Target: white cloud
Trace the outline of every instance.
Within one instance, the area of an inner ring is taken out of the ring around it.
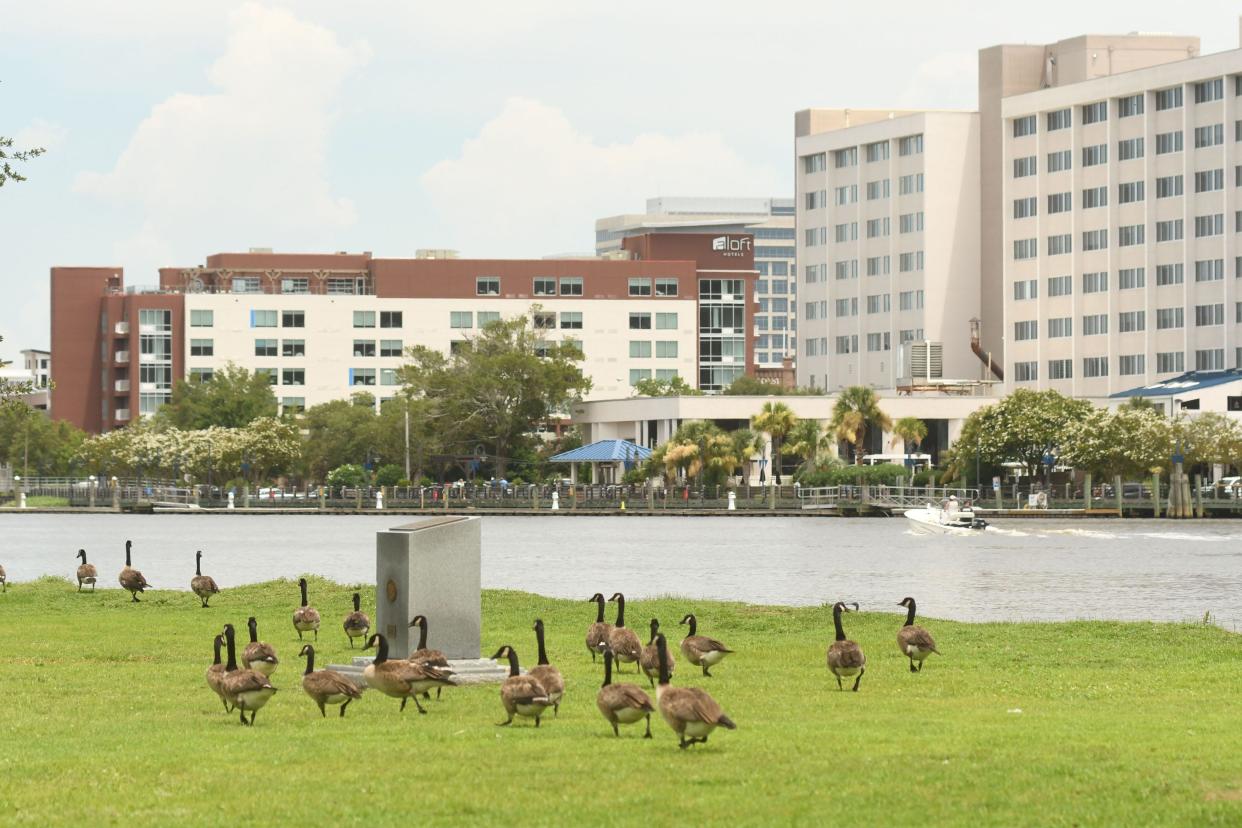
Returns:
[[[640,134],[627,143],[600,144],[578,130],[560,110],[529,98],[510,98],[496,117],[484,125],[477,136],[466,141],[458,157],[437,163],[422,176],[422,182],[447,237],[445,245],[458,247],[470,255],[520,256],[593,249],[593,220],[611,214],[642,211],[646,197],[661,195],[782,195],[787,188],[777,174],[747,162],[714,133],[690,133],[674,136],[652,133]]]
[[[198,251],[264,240],[299,240],[353,224],[356,215],[350,200],[332,194],[326,180],[327,142],[334,119],[333,107],[344,79],[369,57],[365,44],[343,46],[332,31],[297,19],[290,13],[247,3],[229,14],[230,32],[223,55],[209,68],[208,78],[218,91],[207,94],[177,93],[156,105],[139,125],[110,173],[81,173],[75,189],[113,202],[138,204],[145,221],[133,238],[120,243],[117,251],[141,256],[144,267],[153,265],[145,256],[156,250]]]
[[[18,131],[13,137],[14,149],[25,150],[33,148],[42,148],[46,150],[52,150],[58,148],[64,144],[67,138],[68,132],[63,126],[42,119],[36,118],[27,126]]]

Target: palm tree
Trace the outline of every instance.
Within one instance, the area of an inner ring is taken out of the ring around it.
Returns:
[[[911,454],[909,447],[912,443],[916,451],[929,432],[925,422],[918,418],[906,416],[899,419],[893,424],[892,429],[894,436],[893,444],[900,438],[904,444],[905,454]]]
[[[878,397],[871,388],[864,386],[852,386],[842,391],[834,405],[829,428],[838,440],[850,443],[855,447],[855,464],[861,464],[866,434],[869,428],[879,428],[886,431],[892,428],[891,418],[880,409]]]
[[[800,419],[788,435],[784,453],[802,458],[801,470],[807,470],[813,466],[821,443],[821,426],[819,421],[815,419]]]
[[[772,464],[774,483],[780,484],[780,467],[781,443],[798,423],[798,418],[784,402],[769,401],[764,403],[760,412],[752,417],[751,426],[754,430],[767,433],[772,441]]]

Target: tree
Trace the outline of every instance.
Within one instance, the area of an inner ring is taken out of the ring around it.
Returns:
[[[535,426],[556,413],[564,412],[592,386],[580,367],[583,357],[579,346],[570,342],[548,342],[533,330],[526,316],[491,323],[446,358],[442,353],[419,346],[407,350],[407,363],[397,373],[408,397],[438,401],[442,434],[446,434],[445,447],[471,451],[476,444],[484,446],[495,459],[495,475],[504,477],[512,453],[522,441],[528,441]]]
[[[869,429],[876,428],[887,430],[892,428],[891,418],[880,409],[878,397],[871,388],[864,386],[852,386],[842,391],[834,405],[829,429],[836,439],[854,445],[855,464],[861,464],[866,436]]]
[[[912,444],[916,451],[929,432],[925,421],[915,417],[906,416],[899,419],[892,425],[892,431],[894,435],[894,444],[897,438],[903,440],[903,450],[906,455],[911,454],[910,445]]]
[[[343,486],[357,488],[366,484],[367,476],[365,471],[359,464],[345,464],[331,470],[326,477],[327,486],[338,487]]]
[[[1235,420],[1215,412],[1204,412],[1175,421],[1174,435],[1180,439],[1188,465],[1211,465],[1217,463],[1230,463],[1242,453],[1242,431]]]
[[[356,394],[351,400],[335,400],[310,407],[303,413],[302,424],[307,433],[303,458],[308,476],[321,481],[329,471],[345,464],[364,464],[369,452],[374,452],[378,439],[378,423],[372,398],[371,405],[361,405]]]
[[[0,405],[0,463],[8,464],[20,475],[60,476],[69,474],[75,462],[77,451],[86,437],[85,433],[68,423],[49,419],[44,412],[31,408],[18,399],[13,405]]]
[[[441,440],[442,422],[439,401],[431,399],[412,399],[404,394],[383,403],[375,428],[374,446],[381,461],[402,467],[404,477],[406,458],[406,424],[408,411],[410,479],[416,481],[422,478],[433,457],[444,453]]]
[[[818,419],[800,419],[789,433],[786,444],[783,448],[783,455],[799,457],[802,461],[799,467],[799,472],[808,469],[814,465],[821,446],[822,427]]]
[[[788,388],[776,383],[764,381],[750,375],[742,374],[721,392],[725,395],[769,396],[785,396],[816,395],[823,394],[822,390],[802,387]]]
[[[633,388],[635,396],[658,397],[683,396],[702,396],[703,392],[688,383],[678,375],[666,380],[660,379],[645,378],[638,381]]]
[[[277,402],[267,375],[253,373],[230,363],[208,380],[178,380],[174,385],[170,402],[161,408],[157,415],[158,420],[181,429],[203,429],[212,426],[239,428],[260,417],[275,417],[277,413]]]
[[[772,471],[775,484],[780,486],[780,462],[782,442],[796,426],[798,419],[791,409],[783,402],[768,401],[764,403],[759,413],[751,417],[751,429],[767,433],[772,442]]]
[[[950,466],[955,474],[960,474],[978,458],[981,463],[992,466],[1007,462],[1020,462],[1031,476],[1037,473],[1047,452],[1056,454],[1070,428],[1088,417],[1095,408],[1089,401],[1071,399],[1053,390],[1041,391],[1019,389],[994,404],[975,411],[966,419],[961,433],[951,452]]]
[[[1058,461],[1077,469],[1106,477],[1117,474],[1125,478],[1142,477],[1168,466],[1173,446],[1174,426],[1153,407],[1124,405],[1111,413],[1102,409],[1092,409],[1079,418],[1068,423],[1059,439]]]
[[[12,165],[16,162],[27,162],[45,152],[44,148],[13,149],[14,139],[0,135],[0,188],[8,181],[21,182],[27,179]]]

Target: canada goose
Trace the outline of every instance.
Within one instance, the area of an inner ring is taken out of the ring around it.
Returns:
[[[280,662],[275,651],[271,645],[258,639],[256,617],[250,616],[247,623],[250,641],[242,655],[242,663],[248,669],[252,669],[271,677]]]
[[[552,703],[541,683],[531,675],[520,674],[518,656],[511,646],[505,644],[492,656],[493,660],[507,657],[509,664],[509,675],[501,686],[501,700],[508,717],[506,721],[497,724],[505,727],[512,723],[515,715],[534,718],[536,729],[540,726],[541,716]]]
[[[2,565],[0,565],[0,591],[7,592],[7,575]]]
[[[427,648],[428,624],[426,617],[420,614],[415,616],[409,624],[409,628],[419,627],[419,638],[417,648],[409,654],[409,662],[423,663],[442,668],[449,668],[449,663],[444,653],[440,650]],[[439,700],[443,687],[437,687],[437,700]],[[423,695],[424,699],[430,699],[429,693],[424,691]]]
[[[355,592],[352,597],[354,610],[345,617],[343,626],[352,649],[354,645],[354,639],[360,637],[365,639],[369,632],[371,626],[369,617],[360,608],[360,594]]]
[[[76,556],[83,562],[77,567],[76,574],[78,585],[78,592],[82,591],[82,586],[89,583],[92,587],[93,592],[97,581],[97,570],[94,565],[87,563],[86,553],[84,549],[80,549]]]
[[[326,718],[325,705],[330,704],[340,705],[339,716],[344,718],[346,709],[351,701],[362,697],[362,691],[358,686],[338,672],[328,669],[316,671],[314,667],[315,652],[312,644],[305,644],[299,654],[306,657],[306,667],[302,681],[303,690],[318,704],[322,716]]]
[[[608,647],[608,637],[614,627],[604,620],[605,598],[601,593],[595,593],[588,601],[597,602],[597,617],[595,622],[589,626],[586,638],[586,647],[591,651],[593,663],[596,659],[597,654],[601,653]]]
[[[646,731],[643,738],[651,739],[650,716],[654,709],[650,697],[637,685],[628,683],[612,684],[612,653],[607,649],[604,653],[605,672],[603,684],[597,694],[597,707],[605,718],[611,723],[615,735],[619,737],[619,724],[632,724],[643,718],[646,718]]]
[[[659,683],[657,687],[657,702],[662,716],[666,722],[679,736],[679,747],[684,749],[697,742],[706,743],[708,735],[718,726],[733,730],[737,726],[723,711],[719,704],[702,688],[673,688],[669,683],[667,642],[664,635],[657,633],[656,642],[659,664]]]
[[[906,597],[898,604],[908,609],[905,624],[898,632],[897,640],[900,651],[910,660],[910,672],[920,672],[923,666],[924,660],[931,653],[939,654],[932,636],[925,628],[914,624],[916,608],[915,598]],[[914,666],[917,660],[919,666]]]
[[[618,592],[609,600],[617,602],[618,610],[615,624],[608,636],[608,647],[612,650],[618,673],[622,663],[635,663],[641,655],[642,645],[636,633],[632,630],[625,627],[624,615],[625,611],[625,600],[624,595]]]
[[[201,571],[201,565],[202,551],[196,551],[196,574],[191,581],[191,589],[200,599],[202,608],[207,608],[212,595],[218,594],[219,588],[212,577],[203,575]]]
[[[541,619],[536,619],[533,628],[536,634],[538,649],[538,665],[528,671],[529,675],[535,678],[544,688],[548,698],[552,703],[554,710],[554,715],[559,715],[559,701],[563,698],[564,688],[564,680],[557,668],[551,665],[547,657],[545,647],[544,624]]]
[[[420,714],[427,712],[418,701],[417,694],[424,692],[433,686],[451,685],[452,671],[442,667],[402,660],[388,660],[388,641],[382,634],[372,634],[363,649],[378,648],[373,662],[364,668],[364,677],[368,685],[393,698],[401,698],[401,712],[410,699],[414,700]]]
[[[727,648],[722,642],[710,637],[697,635],[697,621],[694,614],[686,614],[680,623],[689,626],[688,636],[682,640],[680,647],[683,654],[690,663],[701,667],[704,676],[711,676],[709,668],[717,664],[734,651]]]
[[[298,581],[301,595],[301,605],[293,614],[293,624],[298,633],[299,640],[302,640],[302,632],[314,630],[316,642],[320,621],[320,615],[315,608],[308,606],[307,593],[307,583],[304,577]]]
[[[639,665],[643,673],[647,676],[652,687],[654,686],[659,674],[659,666],[658,651],[654,641],[659,630],[659,620],[653,618],[650,623],[651,634],[649,644],[644,647],[640,656]],[[668,656],[668,669],[671,678],[675,671],[675,660],[670,652]]]
[[[843,690],[842,677],[857,676],[852,688],[856,693],[865,670],[866,659],[864,653],[857,643],[846,638],[841,621],[841,613],[850,611],[845,603],[837,602],[833,608],[833,614],[835,630],[835,639],[827,652],[827,663],[829,669],[837,679],[839,688]],[[859,606],[855,603],[855,612]]]
[[[132,568],[131,555],[132,542],[127,540],[125,544],[126,552],[126,562],[118,577],[119,582],[123,588],[131,593],[132,602],[140,602],[136,594],[144,592],[146,588],[152,588],[140,571]]]
[[[241,724],[253,726],[256,714],[276,692],[266,675],[254,669],[238,669],[236,660],[235,639],[235,632],[232,624],[225,624],[228,659],[221,685],[225,697],[240,713]],[[246,711],[252,712],[249,721],[246,720]]]
[[[216,635],[213,640],[214,660],[206,672],[206,682],[210,689],[218,695],[224,707],[226,713],[231,712],[232,708],[223,690],[222,683],[226,670],[226,666],[221,660],[221,651],[224,641],[223,635]]]

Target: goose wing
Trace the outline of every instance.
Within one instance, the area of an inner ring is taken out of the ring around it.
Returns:
[[[908,646],[914,646],[922,650],[936,651],[935,641],[929,632],[921,626],[905,626],[899,633],[899,641],[904,652]]]
[[[515,704],[550,703],[547,693],[541,684],[529,675],[509,676],[502,686],[502,698]]]
[[[344,695],[353,699],[361,698],[362,692],[358,686],[338,672],[331,670],[318,670],[304,677],[303,686],[309,693],[327,696]]]

